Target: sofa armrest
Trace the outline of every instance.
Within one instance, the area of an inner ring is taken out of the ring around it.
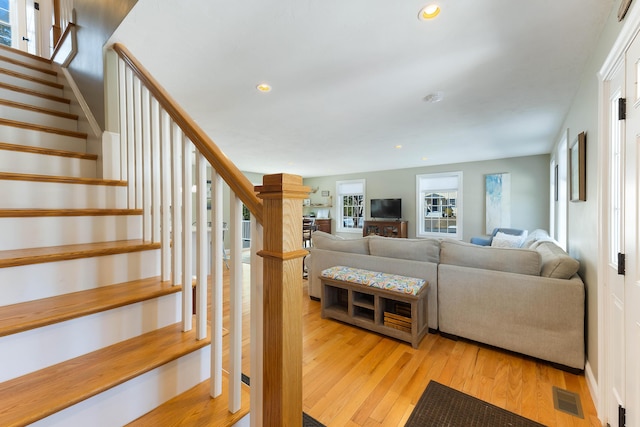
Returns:
[[[585,290],[583,281],[577,275],[569,279],[558,279],[451,265],[440,264],[438,273],[439,325],[441,331],[579,369],[584,369],[584,343]]]

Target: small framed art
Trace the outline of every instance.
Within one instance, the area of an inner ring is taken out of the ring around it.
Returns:
[[[579,201],[586,201],[586,134],[582,131],[576,138],[570,149],[570,200],[574,202]]]

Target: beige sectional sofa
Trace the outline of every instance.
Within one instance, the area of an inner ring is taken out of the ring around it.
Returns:
[[[318,276],[323,269],[337,265],[341,265],[421,278],[429,281],[429,328],[444,333],[477,341],[580,370],[584,369],[584,326],[585,286],[577,273],[580,264],[564,251],[542,231],[537,230],[529,235],[522,248],[502,248],[479,246],[450,239],[396,239],[373,236],[364,238],[346,239],[320,232],[314,233],[311,255],[307,260],[309,275],[309,296],[320,299],[320,280]]]

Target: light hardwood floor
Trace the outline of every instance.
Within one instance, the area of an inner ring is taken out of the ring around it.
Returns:
[[[601,426],[598,419],[583,375],[576,375],[553,368],[550,364],[496,349],[462,340],[454,341],[436,334],[428,334],[417,349],[413,349],[410,345],[345,324],[320,318],[320,303],[309,299],[306,291],[307,281],[301,279],[301,284],[305,289],[303,300],[303,410],[327,426],[403,426],[429,381],[434,380],[551,427],[578,426]],[[554,409],[552,394],[553,385],[580,394],[585,419],[580,419]],[[203,419],[216,420],[212,425],[232,425],[238,416],[223,415],[226,398],[207,403],[205,408],[194,410],[178,405],[177,410],[192,414],[196,410]],[[245,265],[244,307],[243,372],[250,376],[249,363],[249,323],[248,266]],[[204,424],[183,418],[179,425],[187,426]],[[229,294],[225,288],[225,304]],[[228,367],[226,353],[223,364]],[[248,404],[248,397],[243,403],[244,409]],[[225,306],[225,322],[228,313]]]

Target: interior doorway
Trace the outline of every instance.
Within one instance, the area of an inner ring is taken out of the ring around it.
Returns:
[[[615,59],[608,62],[601,71],[602,81],[602,93],[600,109],[603,122],[601,136],[603,142],[599,161],[602,178],[601,186],[603,206],[601,213],[602,234],[600,254],[601,266],[599,297],[602,314],[600,318],[601,334],[600,355],[601,409],[605,424],[615,427],[640,425],[640,367],[637,362],[640,353],[640,271],[638,264],[640,253],[640,239],[638,235],[638,226],[640,218],[640,177],[638,173],[640,149],[640,87],[638,83],[640,76],[640,38],[637,34],[640,27],[640,16],[633,31]]]

